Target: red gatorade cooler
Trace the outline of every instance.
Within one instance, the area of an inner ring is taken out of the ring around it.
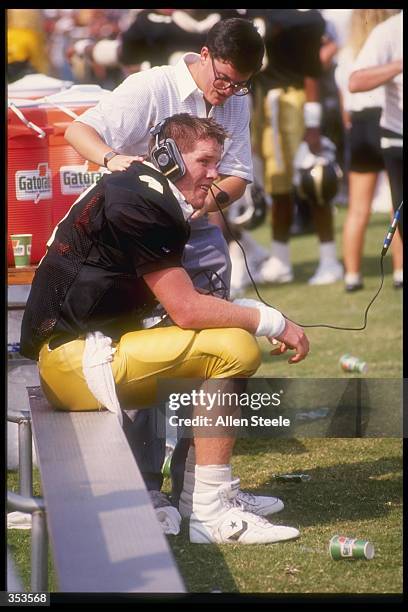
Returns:
[[[97,85],[74,85],[73,87],[57,94],[45,97],[36,101],[46,112],[48,125],[52,127],[52,132],[49,139],[49,155],[52,177],[53,200],[52,205],[52,218],[54,226],[64,217],[80,194],[87,188],[96,183],[106,170],[95,164],[90,163],[77,153],[65,139],[64,133],[74,119],[93,106],[108,92]]]
[[[47,116],[44,110],[39,108],[33,100],[9,100],[8,109],[8,161],[7,165],[8,183],[8,225],[7,229],[8,239],[8,265],[14,265],[14,258],[10,238],[10,234],[23,233],[31,233],[32,237],[31,264],[38,263],[46,251],[46,243],[52,232],[52,177],[49,159],[49,139],[52,129],[47,122]]]

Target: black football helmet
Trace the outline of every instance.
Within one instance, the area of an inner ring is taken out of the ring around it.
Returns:
[[[294,176],[293,181],[294,187],[299,197],[322,206],[328,205],[335,196],[339,188],[340,181],[343,175],[341,170],[336,160],[336,146],[327,138],[322,136],[321,141],[322,148],[320,152],[316,155],[311,152],[307,143],[302,141],[296,154],[294,161]]]
[[[247,186],[243,196],[231,204],[228,208],[228,219],[230,223],[239,228],[249,230],[254,229],[263,223],[266,215],[267,207],[271,205],[270,197],[258,183],[254,183]]]

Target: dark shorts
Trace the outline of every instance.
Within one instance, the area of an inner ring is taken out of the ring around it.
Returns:
[[[380,145],[380,132],[379,123],[381,115],[381,108],[371,108],[361,111],[351,113],[351,127],[349,133],[350,159],[350,171],[361,173],[375,172],[379,172],[384,169],[384,163],[383,156]]]

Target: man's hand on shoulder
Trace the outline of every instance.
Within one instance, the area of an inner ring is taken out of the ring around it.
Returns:
[[[140,156],[131,156],[118,154],[108,161],[107,166],[108,170],[112,172],[119,171],[123,171],[128,169],[131,164],[135,161],[142,162],[144,161],[144,157]]]

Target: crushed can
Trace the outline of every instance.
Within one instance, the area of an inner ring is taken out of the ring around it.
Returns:
[[[361,360],[357,357],[350,354],[343,354],[340,359],[340,364],[343,370],[347,372],[351,372],[366,373],[368,368],[367,363]]]
[[[349,537],[336,535],[332,537],[329,543],[329,551],[330,555],[333,560],[350,559],[362,559],[371,560],[374,556],[374,547],[371,542],[356,538],[351,538]]]

